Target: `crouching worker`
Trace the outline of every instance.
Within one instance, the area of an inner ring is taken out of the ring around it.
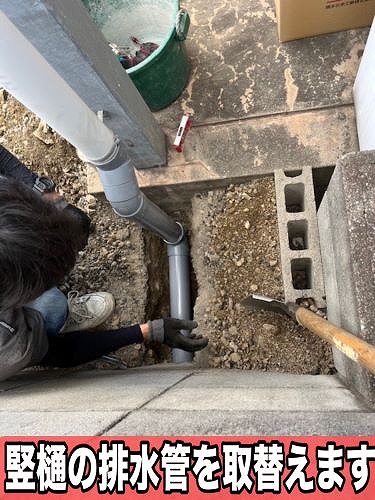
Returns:
[[[0,380],[4,380],[26,367],[37,365],[59,367],[71,367],[94,360],[129,344],[153,341],[193,352],[204,348],[208,343],[207,339],[195,335],[183,336],[181,330],[192,330],[198,325],[194,322],[167,318],[108,331],[88,331],[104,322],[113,311],[114,301],[110,293],[100,292],[79,297],[74,295],[66,297],[56,286],[73,268],[78,253],[87,243],[89,220],[84,213],[72,206],[59,207],[51,198],[41,196],[24,184],[9,177],[0,176]]]

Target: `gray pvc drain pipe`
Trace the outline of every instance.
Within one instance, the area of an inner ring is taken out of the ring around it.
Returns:
[[[140,191],[133,166],[126,152],[126,148],[113,133],[80,98],[1,11],[0,14],[0,31],[2,39],[0,46],[0,85],[49,125],[76,148],[89,162],[97,167],[107,199],[119,216],[132,219],[144,227],[160,236],[168,245],[170,276],[171,315],[181,319],[191,319],[191,306],[189,264],[189,250],[182,226],[171,218]],[[191,354],[182,351],[173,356],[177,363],[192,360]]]
[[[126,147],[122,142],[117,140],[117,138],[112,138],[112,144],[113,150],[108,157],[93,161],[87,158],[88,162],[96,166],[103,186],[106,197],[115,212],[120,216],[134,220],[145,228],[153,232],[162,238],[167,244],[174,245],[180,243],[185,235],[182,226],[171,218],[140,191],[134,168],[127,154]]]
[[[170,304],[171,316],[180,319],[192,318],[191,301],[190,272],[190,254],[189,245],[187,239],[183,238],[181,242],[175,245],[168,245],[169,276],[170,282]],[[176,363],[182,363],[192,361],[192,354],[179,349],[173,349],[173,361]]]
[[[171,317],[182,319],[192,319],[190,279],[190,252],[188,242],[181,224],[172,219],[140,191],[133,166],[127,156],[124,145],[120,142],[113,159],[106,163],[96,163],[106,196],[115,212],[120,216],[134,220],[147,229],[157,234],[167,243],[168,251],[170,299],[170,311]],[[192,354],[179,349],[173,349],[173,363],[183,363],[192,361]]]

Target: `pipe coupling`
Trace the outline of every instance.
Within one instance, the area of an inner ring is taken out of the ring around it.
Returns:
[[[104,157],[100,159],[96,160],[92,160],[88,159],[88,162],[96,167],[101,170],[114,170],[118,168],[129,161],[129,158],[125,144],[116,136],[114,138],[113,146],[109,153]]]
[[[123,218],[129,218],[127,219],[135,218],[141,213],[144,205],[145,198],[142,192],[139,191],[139,197],[134,197],[129,199],[125,199],[121,201],[122,206],[122,210],[117,210],[115,206],[112,207],[115,213],[119,216]],[[133,200],[138,200],[139,198],[139,202],[135,201],[136,206],[133,206]]]

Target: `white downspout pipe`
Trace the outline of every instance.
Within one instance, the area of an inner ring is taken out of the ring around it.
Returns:
[[[90,161],[98,162],[113,155],[114,141],[114,135],[97,117],[29,42],[6,17],[4,13],[0,12],[0,84],[12,94],[18,100],[48,124],[69,142],[75,146]]]
[[[143,226],[159,235],[170,246],[186,245],[183,228],[180,224],[174,221],[140,191],[133,166],[127,155],[125,147],[99,119],[9,20],[4,14],[0,11],[0,85],[49,125],[84,155],[87,160],[98,168],[106,196],[116,213],[122,217],[133,219]],[[170,311],[181,319],[192,319],[181,312],[190,310],[190,285],[181,276],[186,276],[186,254],[181,256],[181,269],[178,263],[176,272],[176,260],[181,252],[177,251],[177,256],[173,259],[173,270],[171,274],[171,296],[177,296],[189,301],[188,305],[179,306],[176,311]],[[180,361],[191,361],[190,353],[186,353]]]

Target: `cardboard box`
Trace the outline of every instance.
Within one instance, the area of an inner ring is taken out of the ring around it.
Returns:
[[[356,113],[357,127],[360,151],[375,150],[375,60],[375,18],[366,44],[365,49],[357,75],[354,86],[354,100]]]
[[[279,38],[281,42],[327,33],[363,27],[370,25],[375,15],[375,0],[275,0],[278,23]]]

